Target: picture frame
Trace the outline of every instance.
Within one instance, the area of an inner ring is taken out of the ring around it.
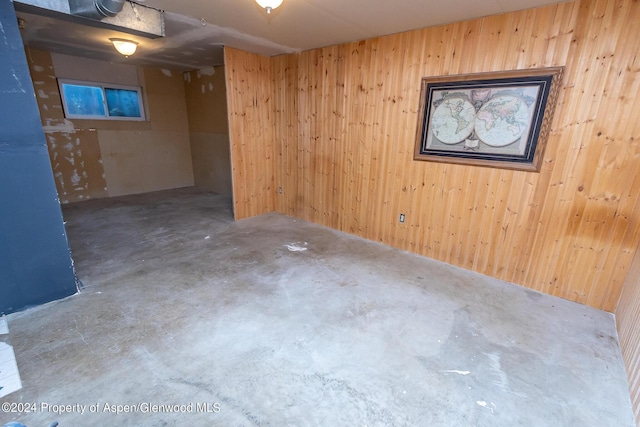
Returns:
[[[448,76],[426,77],[422,79],[419,111],[414,156],[414,160],[455,163],[539,172],[547,142],[564,67],[550,67],[533,69],[480,73]]]

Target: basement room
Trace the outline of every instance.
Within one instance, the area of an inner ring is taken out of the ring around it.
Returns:
[[[0,3],[0,427],[141,426],[528,426],[640,427],[640,102],[640,50],[636,42],[640,3],[634,0],[485,0],[427,1],[338,0],[9,0]]]

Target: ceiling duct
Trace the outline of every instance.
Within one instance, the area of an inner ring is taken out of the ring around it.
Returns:
[[[130,0],[13,0],[16,10],[23,13],[55,18],[100,28],[105,28],[142,37],[154,39],[165,35],[164,26],[164,16],[162,11],[142,5]]]
[[[125,3],[125,0],[69,0],[70,13],[73,15],[81,16],[94,19],[101,20],[106,17],[114,17],[120,12],[121,12]]]

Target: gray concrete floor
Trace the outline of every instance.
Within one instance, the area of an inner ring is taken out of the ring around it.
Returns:
[[[35,427],[57,420],[63,426],[344,426],[634,426],[628,390],[612,315],[275,213],[237,222],[232,220],[230,199],[200,190],[184,189],[64,206],[64,213],[77,273],[85,286],[79,295],[9,316],[10,336],[22,378],[23,389],[2,399],[6,402],[33,402],[36,412],[27,414],[0,413],[2,423],[13,420]],[[54,414],[55,405],[87,405],[65,408],[77,412]]]

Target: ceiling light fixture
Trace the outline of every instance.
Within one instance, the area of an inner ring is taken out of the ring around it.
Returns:
[[[115,38],[108,39],[112,42],[115,48],[118,52],[126,57],[134,54],[137,48],[138,43],[130,40]]]
[[[257,3],[266,10],[268,14],[270,14],[272,10],[277,8],[278,7],[282,4],[283,0],[256,0]]]

